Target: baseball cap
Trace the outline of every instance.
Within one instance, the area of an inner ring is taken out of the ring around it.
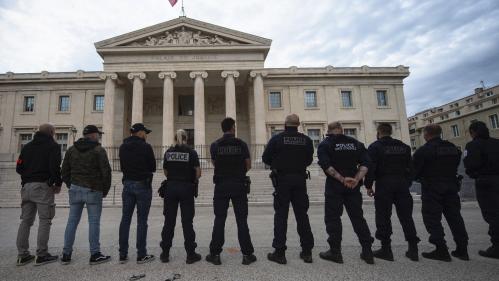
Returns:
[[[145,133],[148,134],[152,132],[150,129],[146,128],[144,124],[140,123],[134,123],[130,129],[131,134],[132,133],[135,133],[141,131],[147,132]]]
[[[83,133],[83,135],[85,135],[93,133],[98,133],[102,135],[103,134],[104,134],[103,132],[98,129],[95,125],[88,125],[84,128]]]

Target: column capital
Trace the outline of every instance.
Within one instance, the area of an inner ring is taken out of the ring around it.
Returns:
[[[109,78],[109,79],[116,80],[118,79],[118,77],[117,73],[103,72],[99,75],[99,77],[100,79],[105,80]]]
[[[222,78],[226,78],[230,76],[235,77],[233,78],[238,78],[239,76],[239,72],[237,71],[228,71],[226,70],[221,72],[221,76]]]
[[[159,72],[158,77],[161,79],[169,78],[171,79],[175,79],[177,76],[176,72],[170,71],[162,71],[164,72]]]
[[[250,77],[252,78],[256,78],[257,76],[266,77],[268,74],[268,72],[263,70],[254,70],[250,72]]]
[[[127,75],[128,79],[133,80],[134,78],[138,78],[142,80],[146,79],[146,74],[142,72],[132,72]]]
[[[208,73],[205,71],[194,71],[189,73],[189,77],[192,79],[197,78],[195,77],[199,76],[204,79],[206,79],[208,77]]]

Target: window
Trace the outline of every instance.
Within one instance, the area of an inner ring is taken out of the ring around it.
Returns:
[[[376,91],[378,107],[386,107],[388,106],[387,97],[387,91],[385,90],[378,90]]]
[[[317,98],[316,91],[306,91],[305,94],[305,106],[308,108],[316,108],[317,106]]]
[[[452,125],[451,128],[452,133],[453,137],[459,137],[460,133],[459,135],[459,130],[458,125]]]
[[[31,141],[33,136],[32,133],[22,133],[20,134],[19,135],[19,151],[29,142]]]
[[[352,96],[352,92],[350,91],[341,91],[342,105],[342,106],[346,108],[353,107]]]
[[[466,99],[467,104],[468,103],[471,103],[473,100],[473,98],[470,98]]]
[[[56,133],[56,140],[59,145],[61,152],[62,155],[64,155],[67,150],[68,146],[68,134],[66,133]]]
[[[460,111],[458,110],[456,110],[454,114],[456,116],[460,116]]]
[[[444,120],[445,118],[442,114],[440,117],[440,120]]]
[[[483,104],[481,103],[477,104],[475,106],[476,111],[477,110],[483,108]]]
[[[492,99],[492,102],[491,100],[492,104],[497,104],[497,98],[493,98],[495,99]]]
[[[272,108],[282,108],[281,92],[270,92],[269,95],[269,107]]]
[[[357,138],[357,133],[355,128],[345,128],[344,131],[344,135],[349,136],[355,138]]]
[[[61,112],[69,112],[70,110],[70,97],[68,96],[59,96],[59,102],[58,111]]]
[[[490,97],[490,96],[494,95],[493,92],[487,92],[486,95],[486,97]]]
[[[317,148],[321,140],[321,138],[320,129],[308,129],[307,131],[307,135],[312,139],[314,147]]]
[[[34,112],[35,102],[35,97],[33,96],[26,96],[24,97],[23,110],[25,112]]]
[[[433,119],[429,119],[428,122],[430,124],[432,124],[433,123]]]
[[[179,98],[179,116],[193,116],[194,114],[194,96],[192,95],[180,95]]]
[[[94,111],[103,111],[104,109],[104,96],[102,95],[95,95],[94,98],[94,103],[93,107]]]
[[[489,119],[491,126],[492,129],[497,129],[499,128],[499,124],[498,115],[496,114],[492,115],[491,116],[490,114]]]
[[[279,129],[274,128],[276,127],[271,127],[271,137],[272,137],[278,134],[283,132],[285,130]]]

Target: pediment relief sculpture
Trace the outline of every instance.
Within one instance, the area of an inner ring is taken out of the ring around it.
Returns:
[[[167,31],[156,35],[150,36],[149,35],[146,39],[142,39],[131,43],[127,46],[164,46],[187,45],[229,45],[244,44],[244,43],[230,39],[219,36],[215,34],[209,34],[198,30],[198,31],[186,29],[185,27],[181,27],[180,29]]]

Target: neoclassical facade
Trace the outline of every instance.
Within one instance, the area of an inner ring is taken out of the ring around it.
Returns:
[[[301,119],[300,129],[318,143],[326,132],[327,123],[338,120],[344,122],[345,132],[367,143],[374,141],[376,123],[389,122],[395,126],[395,136],[409,143],[409,138],[403,86],[403,81],[409,74],[408,67],[335,67],[331,66],[308,68],[265,68],[264,64],[271,47],[271,40],[184,17],[169,21],[95,43],[96,50],[103,60],[103,70],[90,72],[79,70],[75,72],[8,73],[0,74],[0,154],[4,158],[15,157],[24,143],[30,140],[33,132],[40,123],[49,122],[55,124],[62,151],[77,138],[86,124],[95,124],[104,130],[103,143],[107,147],[119,145],[133,123],[142,122],[152,129],[149,140],[154,146],[165,146],[173,143],[174,131],[181,128],[186,129],[194,145],[207,145],[220,136],[220,122],[226,115],[237,119],[237,135],[251,144],[264,144],[271,136],[284,128],[283,120],[288,113],[297,113]]]

